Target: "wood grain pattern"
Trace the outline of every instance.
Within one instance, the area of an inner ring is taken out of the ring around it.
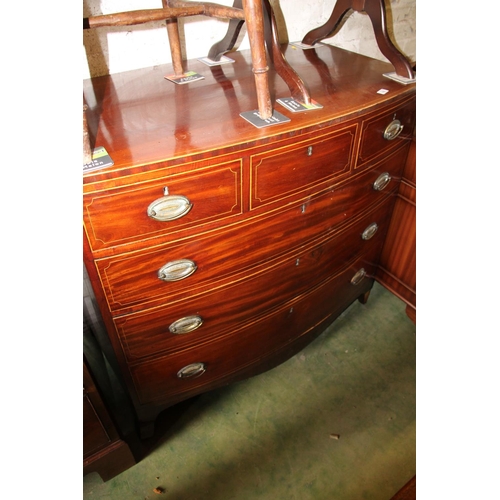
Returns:
[[[197,228],[210,222],[217,221],[219,225],[242,213],[243,205],[241,189],[242,179],[242,171],[241,160],[213,165],[211,169],[202,166],[177,174],[170,169],[160,170],[161,177],[150,181],[144,176],[136,176],[130,185],[120,189],[113,187],[84,196],[84,221],[88,229],[89,239],[94,251],[107,249],[136,242],[142,242],[165,235],[170,239],[174,233],[182,229]],[[183,195],[196,207],[180,219],[166,222],[159,222],[148,216],[147,209],[150,204],[164,196],[166,187],[169,194]]]
[[[340,306],[331,304],[332,297],[341,295],[353,301],[371,283],[367,278],[362,285],[354,286],[349,282],[355,273],[362,265],[369,269],[369,263],[374,256],[368,256],[353,262],[341,273],[332,277],[324,284],[303,297],[299,295],[297,299],[286,304],[277,312],[265,315],[257,320],[251,325],[239,330],[232,335],[223,336],[207,344],[196,345],[187,350],[180,350],[174,354],[158,358],[151,362],[134,365],[130,367],[142,403],[150,403],[156,400],[173,404],[202,391],[209,390],[237,378],[240,372],[248,374],[255,370],[254,363],[258,363],[261,358],[268,358],[292,344],[299,338],[315,331],[317,326],[331,320],[332,311]],[[181,380],[176,376],[178,370],[192,362],[204,362],[207,366],[207,370],[202,376],[193,379]]]
[[[352,224],[364,207],[381,201],[397,188],[397,180],[401,170],[400,158],[406,151],[401,151],[379,167],[349,182],[341,184],[311,199],[290,205],[286,210],[249,219],[244,225],[237,224],[221,230],[198,233],[197,237],[177,240],[173,237],[171,243],[156,246],[145,252],[126,252],[117,257],[98,259],[96,263],[111,309],[123,314],[137,309],[136,304],[146,304],[150,307],[157,305],[168,297],[171,302],[196,292],[209,285],[219,284],[229,275],[246,274],[255,266],[291,253],[315,239],[324,240],[326,235],[331,238],[347,224]],[[168,262],[185,258],[195,260],[198,270],[188,279],[167,284],[157,278],[157,271]],[[383,191],[375,191],[371,186],[381,170],[391,173],[394,177],[393,190],[389,186]],[[254,243],[258,238],[259,246]],[[233,263],[230,267],[225,262]]]
[[[384,203],[335,237],[300,249],[284,257],[260,265],[239,274],[230,275],[225,282],[208,284],[203,287],[189,287],[181,300],[164,292],[169,299],[168,304],[148,309],[136,314],[124,315],[116,318],[115,323],[128,358],[132,362],[141,357],[176,351],[227,334],[231,335],[263,314],[304,293],[334,275],[352,259],[352,249],[358,247],[363,254],[372,256],[372,260],[376,261],[382,247],[389,221],[390,206],[394,200],[388,198]],[[203,327],[191,334],[173,335],[168,331],[168,326],[179,318],[195,314],[200,315],[204,322]],[[361,239],[361,233],[374,220],[380,228],[368,242]],[[232,296],[230,301],[225,299]]]
[[[415,85],[401,85],[382,76],[389,65],[325,45],[310,52],[287,48],[287,59],[297,68],[323,109],[289,115],[291,122],[262,129],[255,128],[238,115],[247,109],[254,82],[247,51],[234,53],[235,64],[215,70],[193,66],[205,74],[206,79],[191,86],[171,86],[162,77],[171,67],[140,70],[84,82],[89,128],[97,144],[105,146],[116,164],[84,176],[84,258],[110,339],[144,433],[152,431],[151,421],[165,408],[197,394],[269,369],[304,347],[357,298],[366,299],[373,284],[400,185],[415,118]],[[192,204],[190,211],[175,221],[161,222],[148,217],[146,209],[154,199],[161,197],[166,186],[169,194],[186,196]],[[197,270],[185,279],[166,283],[158,278],[158,269],[168,262],[186,258],[194,262]],[[169,324],[191,315],[203,319],[195,331],[180,335],[171,334]],[[388,141],[381,136],[395,114],[404,124],[404,131],[396,140]],[[178,378],[178,370],[192,363],[203,363],[206,371],[197,378]],[[287,96],[288,88],[271,70],[270,81],[274,96]],[[374,190],[374,183],[383,173],[392,179],[382,191]],[[379,225],[372,239],[363,240],[362,233],[372,222]],[[356,286],[350,280],[363,268],[365,275]]]
[[[416,324],[416,140],[413,138],[405,164],[405,167],[385,245],[381,257],[380,266],[377,272],[377,280],[379,281],[396,295],[406,302],[408,315]]]

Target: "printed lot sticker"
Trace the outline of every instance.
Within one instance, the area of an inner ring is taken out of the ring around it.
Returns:
[[[235,61],[226,56],[222,56],[220,60],[218,61],[213,60],[208,58],[209,57],[198,58],[199,61],[209,66],[218,66],[223,64],[227,64],[234,63]]]
[[[309,104],[302,103],[296,100],[291,97],[281,98],[277,99],[277,102],[284,106],[287,109],[293,112],[298,112],[314,110],[323,108],[323,106],[315,101],[311,99],[311,103]]]
[[[83,165],[83,173],[92,171],[114,165],[114,163],[104,147],[98,147],[93,150],[92,157],[92,161],[89,163]]]
[[[290,118],[289,118],[274,110],[273,115],[269,118],[264,120],[260,116],[258,110],[253,110],[255,111],[251,111],[240,113],[241,118],[242,117],[250,123],[258,128],[261,128],[279,124],[282,123],[291,122]]]
[[[180,84],[185,84],[204,79],[204,76],[201,75],[193,71],[189,71],[191,72],[187,72],[182,75],[171,75],[165,76],[165,79],[172,81],[173,83]]]
[[[319,42],[314,45],[308,45],[301,42],[292,42],[289,44],[296,48],[300,48],[304,50],[315,48],[324,45],[323,43]]]

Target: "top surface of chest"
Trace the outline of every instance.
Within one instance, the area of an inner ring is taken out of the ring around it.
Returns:
[[[258,129],[242,118],[240,113],[257,109],[250,53],[246,51],[231,53],[234,63],[216,67],[209,67],[198,61],[188,60],[188,69],[203,75],[205,79],[185,85],[176,85],[163,78],[172,71],[169,64],[84,81],[84,97],[88,107],[87,117],[91,139],[94,146],[104,146],[114,161],[114,166],[84,175],[84,185],[127,175],[129,167],[140,167],[147,170],[153,164],[163,161],[176,163],[214,157],[221,154],[238,153],[252,147],[275,143],[280,140],[300,141],[303,135],[318,131],[322,133],[330,127],[406,99],[415,94],[415,84],[403,85],[382,75],[393,70],[391,65],[331,46],[323,45],[313,49],[303,50],[287,46],[285,53],[288,62],[305,82],[313,99],[324,107],[320,109],[293,114],[275,101],[280,98],[289,97],[290,91],[282,79],[270,70],[270,86],[275,110],[290,118],[289,122]]]

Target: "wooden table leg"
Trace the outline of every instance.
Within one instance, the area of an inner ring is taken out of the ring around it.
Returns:
[[[387,29],[385,5],[384,0],[365,0],[364,10],[368,15],[372,23],[377,43],[379,48],[382,53],[393,65],[397,75],[410,79],[415,78],[410,64],[394,45],[388,35]]]
[[[347,12],[351,9],[359,12],[363,11],[367,13],[371,21],[378,46],[383,55],[392,63],[398,75],[410,79],[414,78],[414,74],[410,64],[406,59],[394,45],[388,36],[386,18],[386,13],[384,0],[337,0],[331,15],[327,22],[323,25],[307,33],[302,42],[308,45],[313,45],[323,39],[331,37],[339,26],[341,21]]]
[[[219,61],[223,54],[233,49],[235,45],[242,27],[245,21],[236,19],[231,19],[225,37],[211,47],[207,57],[212,60]],[[243,8],[242,0],[234,0],[233,5],[234,8]]]
[[[313,45],[318,42],[333,35],[347,11],[351,9],[352,4],[352,0],[337,0],[331,15],[327,22],[323,25],[307,33],[301,42],[307,45]]]

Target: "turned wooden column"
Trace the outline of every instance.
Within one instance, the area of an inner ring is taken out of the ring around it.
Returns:
[[[178,18],[171,18],[166,20],[166,25],[173,67],[175,75],[179,76],[183,74],[184,72],[182,57],[181,45],[178,26]],[[162,0],[162,4],[164,8],[168,8],[169,4],[168,0]]]
[[[273,112],[270,94],[269,90],[268,75],[269,68],[267,62],[265,44],[263,10],[261,0],[243,0],[243,6],[249,39],[252,58],[253,71],[255,79],[256,88],[260,118],[266,119],[271,117]]]

